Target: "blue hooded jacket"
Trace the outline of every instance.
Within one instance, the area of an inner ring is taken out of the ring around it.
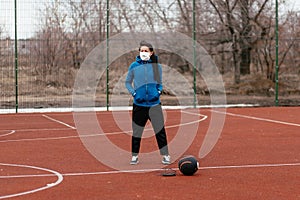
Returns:
[[[128,70],[128,73],[126,78],[125,85],[128,90],[134,98],[133,103],[139,106],[150,107],[161,103],[160,100],[160,95],[163,89],[162,82],[162,68],[160,64],[157,64],[158,68],[159,76],[159,82],[156,81],[155,78],[152,65],[153,61],[151,59],[147,61],[143,61],[140,56],[136,56],[136,61],[131,64]]]

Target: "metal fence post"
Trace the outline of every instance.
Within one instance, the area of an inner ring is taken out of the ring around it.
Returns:
[[[109,109],[109,28],[110,30],[109,21],[109,17],[110,13],[109,8],[110,10],[109,4],[109,0],[107,0],[106,9],[106,17],[107,15],[106,24],[106,104],[107,112]]]
[[[276,41],[276,59],[275,76],[275,106],[278,106],[279,102],[278,98],[279,82],[278,77],[279,63],[278,59],[279,49],[279,41],[278,34],[279,36],[278,23],[278,0],[276,0],[276,4],[275,8],[276,12],[276,25],[275,29]]]
[[[15,0],[14,3],[14,9],[15,25],[15,40],[14,38],[15,44],[14,46],[15,50],[15,112],[18,113],[18,105],[19,107],[18,102],[18,45],[17,28],[17,0]]]

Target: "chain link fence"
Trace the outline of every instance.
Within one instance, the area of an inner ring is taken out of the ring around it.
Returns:
[[[122,77],[126,74],[128,67],[137,54],[137,49],[131,49],[117,58],[110,58],[108,54],[114,54],[109,47],[115,36],[122,34],[130,35],[134,33],[157,34],[156,41],[150,41],[159,46],[164,35],[177,32],[185,35],[205,49],[217,67],[223,81],[228,104],[234,104],[247,103],[265,105],[274,105],[276,92],[279,94],[279,105],[300,105],[300,47],[300,23],[299,12],[295,11],[288,12],[284,3],[279,4],[279,57],[275,53],[276,48],[275,3],[271,1],[238,1],[227,4],[222,1],[204,0],[191,1],[185,0],[178,1],[172,0],[105,0],[25,0],[21,1],[0,0],[0,109],[29,108],[71,108],[74,82],[84,60],[94,48],[102,43],[108,44],[101,50],[107,53],[104,59],[114,59],[108,66],[104,66],[109,70],[97,79],[97,89],[95,95],[95,106],[104,107],[111,104],[110,95],[114,92]],[[179,90],[183,93],[172,93],[172,87],[180,87],[179,76],[183,76],[189,82],[197,97],[197,105],[209,105],[211,91],[201,71],[205,69],[205,63],[196,61],[192,63],[174,51],[170,45],[169,49],[156,49],[157,53],[160,57],[160,62],[166,67],[164,73],[168,73],[169,67],[177,71],[178,75],[163,80],[174,84],[164,89],[163,105],[177,105],[180,98],[187,98],[184,87]],[[279,76],[278,80],[279,90],[276,91],[276,58],[279,64],[278,68]],[[137,44],[142,38],[131,38],[132,42]],[[176,45],[181,46],[182,41],[178,40]],[[125,95],[126,91],[122,92],[118,91],[119,95]],[[192,94],[188,94],[188,98],[194,99]],[[185,48],[193,49],[193,45]]]

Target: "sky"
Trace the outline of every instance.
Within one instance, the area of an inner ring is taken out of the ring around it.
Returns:
[[[38,30],[37,24],[39,24],[39,18],[40,12],[38,11],[40,6],[45,2],[49,2],[49,0],[16,0],[17,4],[18,14],[17,18],[18,30],[17,35],[18,33],[18,38],[27,38],[32,37],[35,31]],[[3,27],[4,25],[4,31],[12,38],[14,38],[14,26],[15,22],[14,17],[14,0],[0,0],[0,26]],[[286,0],[288,7],[287,9],[296,10],[300,10],[300,0]]]
[[[286,0],[288,7],[289,8],[293,10],[300,10],[300,1],[298,0]]]
[[[32,36],[32,35],[36,29],[36,24],[38,24],[39,16],[39,9],[40,3],[44,0],[16,0],[17,2],[17,11],[18,9],[17,15],[18,33],[18,37],[25,38]],[[14,4],[14,0],[0,0],[0,25],[4,27],[4,31],[8,33],[10,37],[14,38],[14,32],[15,19],[14,14],[15,14],[14,10],[15,6]]]

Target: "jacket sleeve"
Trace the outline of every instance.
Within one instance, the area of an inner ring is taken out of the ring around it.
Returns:
[[[129,92],[133,97],[135,93],[135,91],[132,85],[133,80],[134,76],[133,71],[131,66],[130,66],[126,77],[125,84],[126,87]]]

